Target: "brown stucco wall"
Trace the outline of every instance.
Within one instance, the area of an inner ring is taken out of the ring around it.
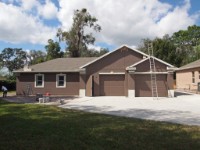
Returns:
[[[126,68],[127,67],[143,59],[143,55],[136,52],[126,47],[124,47],[120,49],[101,59],[97,61],[86,67],[86,74],[87,72],[86,79],[86,83],[89,78],[92,74],[94,77],[94,96],[98,96],[101,95],[100,92],[100,81],[101,75],[99,75],[99,73],[106,72],[110,73],[111,72],[115,73],[118,72],[123,72],[125,73],[124,78],[125,76],[124,87],[124,93],[127,97],[128,91],[128,77],[127,73]]]
[[[53,95],[79,95],[79,73],[66,73],[66,87],[64,88],[56,88],[56,73],[44,73],[44,88],[36,88],[35,85],[35,74],[33,73],[21,73],[20,76],[17,77],[17,87],[16,91],[17,95],[23,95],[26,93],[27,85],[30,84],[31,86],[31,94],[35,95],[36,93],[40,93],[44,94],[47,92],[48,92]]]
[[[149,72],[150,70],[150,63],[148,58],[146,61],[142,62],[142,63],[137,65],[136,68],[136,72]],[[156,72],[166,72],[167,70],[167,65],[164,64],[156,60],[155,59]]]
[[[176,74],[176,85],[177,89],[184,89],[193,90],[197,90],[197,85],[199,81],[200,83],[200,76],[199,72],[200,70],[200,66],[199,68],[187,69],[188,70],[177,71]],[[194,70],[195,78],[195,83],[192,83],[192,73]]]

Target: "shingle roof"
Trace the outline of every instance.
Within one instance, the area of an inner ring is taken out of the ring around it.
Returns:
[[[14,71],[15,73],[20,72],[77,72],[79,71],[81,66],[88,63],[89,62],[95,60],[93,59],[97,59],[97,57],[82,57],[80,58],[61,58],[55,59],[45,62],[30,66],[29,68],[31,68],[31,71],[24,71],[23,68],[18,70]]]
[[[183,66],[179,68],[179,70],[183,70],[188,69],[200,67],[200,59],[198,60],[197,60],[188,64]]]

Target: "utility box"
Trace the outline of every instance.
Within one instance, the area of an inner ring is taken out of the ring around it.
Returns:
[[[197,89],[200,93],[200,82],[198,82],[198,89]]]

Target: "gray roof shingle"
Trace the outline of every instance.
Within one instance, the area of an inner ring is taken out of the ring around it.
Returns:
[[[34,65],[28,67],[31,68],[31,71],[24,71],[23,68],[18,70],[14,71],[15,73],[20,72],[78,72],[80,69],[80,67],[89,62],[95,60],[93,59],[97,59],[97,57],[83,57],[79,58],[59,58],[48,61]]]
[[[200,67],[200,59],[198,60],[197,60],[188,64],[183,66],[179,68],[179,70],[183,70],[188,69]]]

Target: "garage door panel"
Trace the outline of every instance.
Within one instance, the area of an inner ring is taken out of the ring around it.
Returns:
[[[148,75],[136,75],[135,77],[136,93],[136,97],[150,97],[152,96],[151,85],[151,76],[150,74]],[[162,97],[166,97],[167,95],[167,89],[168,91],[167,84],[167,75],[156,75],[157,86],[158,92],[158,96]]]
[[[100,78],[100,95],[103,96],[124,96],[124,84],[125,76],[123,75],[101,75]]]

